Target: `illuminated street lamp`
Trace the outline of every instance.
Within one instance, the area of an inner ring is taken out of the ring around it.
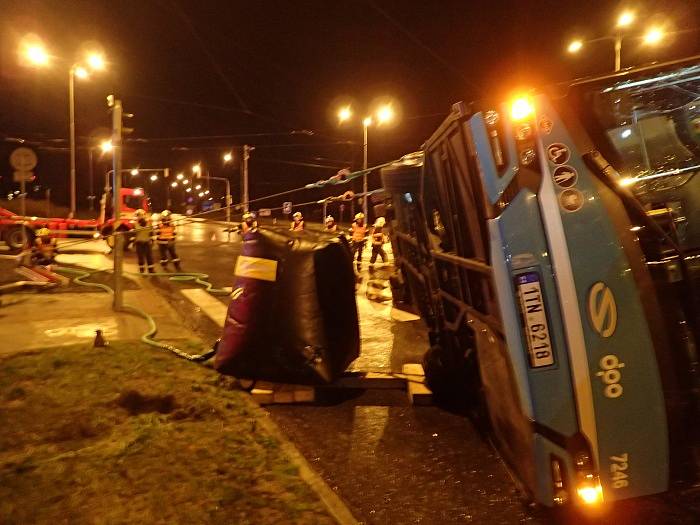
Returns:
[[[232,161],[233,160],[233,156],[231,152],[226,152],[223,156],[223,161],[226,163],[228,163]]]
[[[131,168],[130,174],[133,176],[135,176],[139,174],[139,170],[137,168],[133,168],[132,170]]]
[[[567,47],[568,54],[576,54],[581,51],[585,44],[588,44],[603,41],[612,41],[614,45],[614,71],[617,72],[621,70],[621,53],[623,40],[630,36],[622,32],[633,25],[637,17],[634,11],[627,10],[620,13],[616,21],[615,26],[617,30],[615,35],[601,37],[585,41],[580,39],[576,39],[570,42]],[[640,37],[642,42],[647,45],[655,45],[659,43],[664,39],[666,32],[657,25],[648,29],[646,33]]]
[[[365,171],[363,174],[363,212],[367,217],[368,211],[368,201],[367,197],[368,189],[367,169],[368,165],[368,128],[373,125],[380,125],[389,123],[395,119],[396,113],[391,104],[384,104],[376,109],[374,117],[370,115],[364,117],[362,121],[363,131],[363,170]],[[338,109],[337,115],[339,123],[341,124],[352,119],[353,113],[351,106],[345,106]]]
[[[200,197],[200,198],[204,196],[204,192],[199,192],[198,196]]]
[[[616,24],[617,28],[624,28],[628,27],[635,21],[636,17],[636,13],[630,10],[626,10],[621,13],[618,17]]]
[[[176,188],[178,187],[178,183],[177,181],[173,181],[171,184],[171,187]]]
[[[202,186],[198,184],[198,185],[195,186],[196,191],[197,190],[201,190],[201,188]]]
[[[113,145],[111,140],[103,140],[100,144],[100,146],[102,153],[108,153],[112,151],[113,149]]]
[[[198,164],[194,164],[192,167],[192,171],[196,176],[200,176],[201,174],[201,166],[198,162]]]
[[[182,180],[182,183],[183,185],[187,185],[191,182],[187,179],[183,179],[185,180]]]
[[[30,43],[22,45],[23,48],[20,52],[23,57],[28,63],[30,65],[40,67],[48,66],[50,60],[50,56],[44,46],[40,43]]]
[[[85,65],[78,63],[72,64],[69,69],[69,113],[70,143],[70,216],[74,217],[76,210],[76,165],[75,122],[75,101],[74,86],[75,78],[87,79],[92,71],[105,69],[106,62],[101,54],[93,52],[85,56]],[[33,36],[27,36],[20,45],[20,53],[27,65],[42,67],[48,66],[51,58],[43,44]]]
[[[182,180],[184,178],[184,174],[182,173],[178,173],[176,176],[177,180]]]
[[[184,190],[189,193],[190,192],[193,190],[189,187]]]
[[[150,180],[153,182],[157,181],[158,180],[158,176],[154,174],[150,176]]]
[[[648,45],[655,45],[661,42],[665,36],[665,32],[659,27],[651,27],[646,32],[643,37],[643,42]]]
[[[340,123],[342,123],[348,120],[352,117],[352,111],[349,105],[344,107],[340,108],[337,115]]]

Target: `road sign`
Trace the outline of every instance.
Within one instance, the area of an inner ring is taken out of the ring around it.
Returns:
[[[286,215],[288,215],[292,213],[292,202],[284,202],[283,205],[283,213]]]
[[[271,209],[259,209],[258,214],[258,216],[265,217],[271,216]]]
[[[31,182],[35,180],[34,173],[30,171],[15,171],[13,174],[13,178],[14,182]]]
[[[12,167],[19,172],[28,172],[37,166],[37,157],[33,150],[25,147],[21,147],[15,149],[11,154],[9,160]]]

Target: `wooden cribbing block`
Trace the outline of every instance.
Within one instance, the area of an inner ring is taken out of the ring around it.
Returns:
[[[274,383],[259,381],[251,392],[253,398],[259,405],[278,404],[284,404],[310,402],[315,401],[315,388],[310,386]]]
[[[354,372],[352,373],[347,373],[326,388],[344,388],[367,389],[397,389],[406,390],[406,379],[392,374],[373,372]]]
[[[421,364],[414,363],[404,364],[401,371],[407,376],[407,388],[409,399],[412,405],[421,405],[423,406],[432,404],[432,392],[425,384],[424,370]]]

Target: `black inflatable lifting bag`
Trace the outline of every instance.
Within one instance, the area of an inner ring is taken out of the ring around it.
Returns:
[[[355,294],[355,278],[348,246],[344,239],[322,233],[296,232],[262,229],[247,235],[243,244],[241,256],[277,261],[276,279],[272,281],[236,275],[231,301],[215,360],[215,367],[219,372],[242,378],[299,384],[320,384],[333,382],[359,354],[359,330]],[[261,261],[269,267],[269,262]]]

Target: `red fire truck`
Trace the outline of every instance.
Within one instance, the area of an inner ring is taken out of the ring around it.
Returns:
[[[149,210],[149,199],[142,188],[122,188],[120,192],[121,200],[121,210],[119,219],[115,219],[112,207],[109,202],[108,194],[104,194],[101,201],[100,215],[98,219],[82,219],[50,218],[31,216],[22,216],[0,207],[0,237],[11,249],[16,251],[22,249],[23,245],[32,243],[37,231],[41,228],[48,228],[53,235],[60,237],[94,236],[96,238],[104,238],[108,245],[112,247],[114,238],[112,234],[116,231],[131,231],[134,227],[134,214],[137,209]]]

